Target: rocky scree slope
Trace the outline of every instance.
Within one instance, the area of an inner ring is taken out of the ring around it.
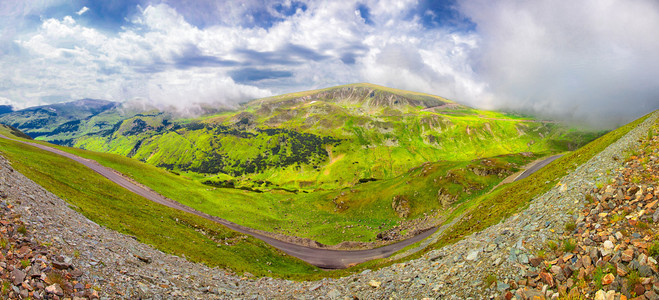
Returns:
[[[500,223],[454,244],[427,253],[418,259],[374,271],[368,270],[347,277],[309,282],[298,282],[268,278],[255,278],[249,274],[237,275],[228,271],[189,262],[182,258],[162,253],[127,236],[101,227],[69,208],[66,202],[53,195],[12,169],[6,160],[0,158],[0,188],[7,197],[5,201],[14,209],[36,240],[50,244],[57,255],[71,259],[70,269],[83,271],[78,280],[98,289],[101,298],[238,298],[269,298],[334,299],[354,296],[360,298],[452,298],[457,299],[498,297],[510,294],[522,298],[542,293],[555,297],[559,296],[551,285],[537,284],[531,293],[534,279],[528,279],[539,269],[532,264],[539,249],[544,249],[550,241],[569,240],[574,230],[564,224],[572,224],[588,203],[586,199],[598,182],[605,182],[615,177],[622,163],[621,158],[628,149],[639,146],[639,140],[645,136],[659,113],[655,113],[643,123],[603,151],[562,179],[559,185],[533,200],[527,209]],[[639,282],[647,290],[646,278]],[[591,227],[581,224],[579,231]],[[650,187],[643,187],[645,196]],[[532,288],[520,287],[525,283]]]
[[[79,279],[83,273],[81,269],[72,267],[70,257],[59,255],[58,249],[51,247],[35,238],[34,229],[28,230],[21,219],[21,213],[17,212],[14,205],[7,203],[8,193],[3,189],[12,187],[5,180],[4,174],[1,178],[4,183],[0,192],[0,297],[14,299],[59,299],[63,297],[67,299],[98,299],[98,293],[91,285]],[[3,161],[0,172],[11,171]]]
[[[525,277],[515,282],[510,282],[511,289],[501,294],[504,299],[524,299],[534,296],[538,298],[555,298],[563,296],[573,300],[583,296],[598,299],[659,299],[659,270],[656,262],[659,257],[659,190],[657,186],[659,176],[659,121],[650,130],[648,136],[616,172],[616,176],[610,184],[595,187],[585,196],[588,203],[579,213],[575,222],[566,224],[566,233],[560,246],[558,242],[550,242],[545,250],[541,250],[536,257],[529,259],[530,267]]]

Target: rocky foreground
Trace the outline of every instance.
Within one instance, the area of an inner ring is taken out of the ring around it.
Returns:
[[[95,299],[99,298],[97,291],[92,289],[92,286],[79,280],[79,277],[84,273],[79,269],[73,268],[69,257],[58,255],[60,251],[48,245],[37,240],[20,219],[21,215],[15,211],[14,206],[6,201],[7,195],[0,190],[0,279],[2,283],[0,293],[3,298],[18,299],[72,299]]]
[[[68,207],[66,203],[15,171],[4,158],[0,158],[0,192],[4,218],[1,223],[3,238],[0,261],[3,297],[18,298],[70,298],[77,297],[109,299],[122,298],[182,299],[269,298],[330,299],[434,298],[439,299],[528,298],[537,299],[562,297],[612,299],[632,298],[655,299],[659,283],[657,276],[654,215],[657,210],[657,136],[650,143],[642,142],[659,114],[655,113],[651,118],[568,175],[554,188],[533,200],[527,209],[481,232],[472,235],[457,243],[428,253],[418,259],[374,271],[368,270],[345,278],[303,282],[235,275],[228,271],[189,262],[182,258],[163,253],[126,236],[99,226]],[[49,273],[63,276],[50,278]]]
[[[548,241],[546,249],[538,250],[536,257],[529,259],[530,267],[523,278],[516,281],[509,281],[511,289],[503,293],[502,298],[508,299],[515,298],[558,298],[564,296],[571,299],[577,299],[581,296],[588,298],[603,299],[659,299],[659,270],[657,264],[659,253],[659,186],[659,135],[650,134],[639,147],[631,150],[631,156],[625,161],[624,166],[616,171],[617,176],[608,184],[593,188],[584,198],[589,202],[580,212],[576,221],[565,225],[567,232],[561,241]],[[652,132],[659,132],[659,125],[655,125]]]

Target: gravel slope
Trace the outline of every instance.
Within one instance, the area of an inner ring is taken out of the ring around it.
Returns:
[[[518,278],[536,249],[544,245],[549,239],[558,239],[563,233],[565,223],[576,218],[577,214],[585,205],[584,194],[599,181],[607,181],[622,164],[612,158],[637,144],[659,113],[655,112],[648,120],[568,175],[561,179],[561,184],[533,200],[528,209],[484,231],[474,234],[455,244],[428,253],[419,259],[395,265],[376,271],[367,270],[360,274],[338,279],[326,279],[314,282],[294,282],[280,279],[239,277],[227,271],[189,262],[182,258],[162,253],[129,237],[101,227],[69,208],[66,203],[11,168],[5,158],[0,158],[0,190],[7,194],[6,201],[14,205],[30,232],[41,241],[48,242],[63,255],[73,259],[73,268],[84,272],[80,279],[98,288],[101,298],[195,298],[199,299],[246,298],[250,299],[267,298],[331,299],[356,296],[360,298],[449,298],[462,299],[470,297],[477,299],[498,295],[497,291],[484,286],[483,279],[490,274],[496,274],[501,281]]]

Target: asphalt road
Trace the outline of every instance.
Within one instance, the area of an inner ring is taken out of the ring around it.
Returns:
[[[525,178],[547,165],[553,161],[559,158],[564,155],[556,155],[549,157],[537,163],[525,171],[517,177],[514,181],[517,181]]]
[[[166,206],[199,216],[218,223],[238,232],[251,235],[288,254],[319,267],[329,269],[340,269],[375,259],[387,257],[400,250],[429,236],[438,229],[435,227],[409,239],[396,243],[378,248],[365,250],[334,250],[308,247],[279,240],[256,232],[252,229],[242,226],[221,218],[204,213],[165,197],[145,187],[136,184],[122,176],[118,171],[103,166],[93,160],[84,158],[47,146],[30,142],[18,141],[71,159],[82,164],[124,188],[149,200]],[[516,180],[523,178],[536,171],[560,156],[555,156],[547,159],[537,164],[519,176]],[[10,139],[1,134],[0,138]]]

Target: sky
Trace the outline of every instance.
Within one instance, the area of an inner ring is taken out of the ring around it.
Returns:
[[[616,126],[659,108],[659,2],[654,0],[590,0],[570,1],[472,0],[426,1],[411,0],[281,1],[247,0],[237,1],[191,0],[88,1],[84,0],[1,0],[0,6],[0,104],[19,108],[89,98],[145,104],[192,113],[203,105],[235,107],[237,103],[260,97],[358,82],[368,82],[385,86],[439,95],[473,107],[528,112],[544,117],[597,126]]]

